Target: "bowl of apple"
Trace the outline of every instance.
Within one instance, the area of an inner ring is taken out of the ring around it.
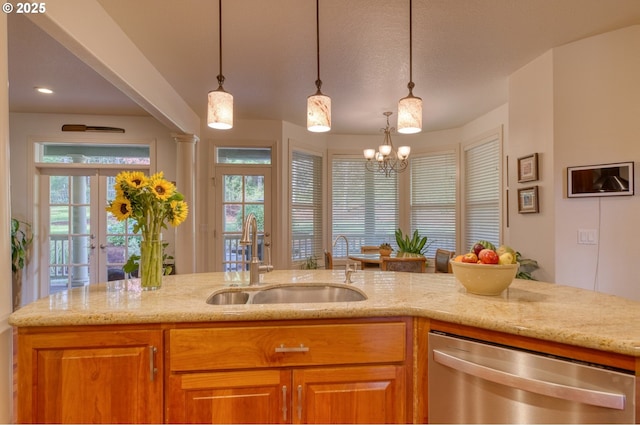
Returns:
[[[517,273],[519,265],[515,260],[515,253],[506,252],[509,255],[498,254],[497,250],[489,248],[482,248],[477,254],[473,251],[466,254],[457,256],[454,260],[451,261],[452,271],[457,280],[463,285],[468,293],[479,295],[487,295],[491,296],[500,295],[511,284]]]

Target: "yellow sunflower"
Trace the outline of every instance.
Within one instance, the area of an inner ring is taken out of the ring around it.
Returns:
[[[143,172],[135,171],[133,172],[129,172],[123,173],[122,180],[128,187],[135,188],[139,188],[145,186],[147,183],[147,178]]]
[[[107,211],[111,212],[115,216],[117,220],[121,221],[126,219],[130,217],[132,213],[132,208],[131,204],[129,200],[123,197],[118,197],[107,207]]]
[[[157,173],[151,177],[148,184],[156,198],[160,200],[165,201],[169,199],[175,192],[175,186],[170,182],[166,180],[162,177],[162,173]]]
[[[183,222],[186,218],[188,214],[188,206],[186,202],[182,201],[170,201],[170,210],[169,217],[171,225],[177,226]]]

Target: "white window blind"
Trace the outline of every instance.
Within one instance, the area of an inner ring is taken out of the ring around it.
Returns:
[[[293,151],[291,165],[291,199],[290,203],[291,213],[291,251],[292,261],[300,261],[315,256],[317,260],[321,260],[323,256],[322,238],[323,234],[322,227],[323,220],[322,211],[322,156],[298,151]]]
[[[464,195],[465,209],[465,233],[462,247],[466,252],[476,240],[487,240],[498,245],[500,236],[500,206],[499,201],[500,189],[499,185],[500,159],[500,152],[499,139],[494,139],[485,143],[474,146],[465,151],[465,191]]]
[[[436,248],[441,248],[456,251],[456,178],[457,168],[455,151],[422,156],[414,156],[411,160],[411,232],[417,229],[422,236],[427,236],[429,247],[426,253],[426,257],[434,257]]]
[[[349,239],[350,252],[359,251],[361,245],[378,245],[383,242],[395,243],[394,231],[398,226],[398,204],[397,175],[393,174],[388,178],[382,173],[366,171],[365,166],[365,159],[335,157],[332,161],[332,242],[338,235],[343,234]],[[342,257],[346,256],[345,244],[341,242],[332,248],[334,257]]]

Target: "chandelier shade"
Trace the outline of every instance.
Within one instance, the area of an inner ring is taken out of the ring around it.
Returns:
[[[365,149],[363,152],[365,159],[367,159],[365,166],[368,171],[384,173],[387,178],[394,173],[400,173],[406,170],[408,166],[408,158],[410,154],[410,146],[400,146],[397,151],[394,150],[391,138],[391,132],[395,129],[389,125],[389,117],[393,112],[385,112],[382,114],[386,116],[386,127],[381,130],[384,132],[384,139],[383,144],[379,146],[377,151],[371,148]]]
[[[422,130],[422,99],[413,95],[413,89],[415,85],[412,79],[412,0],[409,0],[409,49],[410,53],[409,58],[409,82],[407,86],[409,90],[409,94],[398,102],[398,121],[397,128],[399,133],[408,134],[418,133]]]
[[[224,90],[223,85],[225,78],[222,72],[222,0],[219,0],[219,73],[217,77],[218,83],[218,88],[209,92],[208,95],[207,124],[210,128],[222,130],[231,129],[233,126],[233,96]]]
[[[331,100],[329,96],[322,94],[321,90],[322,82],[320,78],[320,58],[319,35],[319,0],[316,0],[316,35],[317,69],[317,77],[315,84],[317,89],[316,93],[307,98],[307,129],[312,132],[328,132],[331,128]]]

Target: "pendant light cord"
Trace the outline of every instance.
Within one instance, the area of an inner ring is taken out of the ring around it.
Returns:
[[[317,55],[317,77],[316,84],[319,94],[322,83],[320,79],[320,53],[319,30],[319,0],[316,0],[316,33]]]
[[[219,74],[217,77],[219,85],[220,86],[222,86],[224,82],[224,77],[222,73],[222,0],[219,0]]]
[[[409,22],[410,38],[409,42],[410,48],[410,80],[408,86],[410,94],[412,94],[412,90],[415,86],[415,85],[412,80],[412,0],[409,0],[410,6],[410,24]]]

